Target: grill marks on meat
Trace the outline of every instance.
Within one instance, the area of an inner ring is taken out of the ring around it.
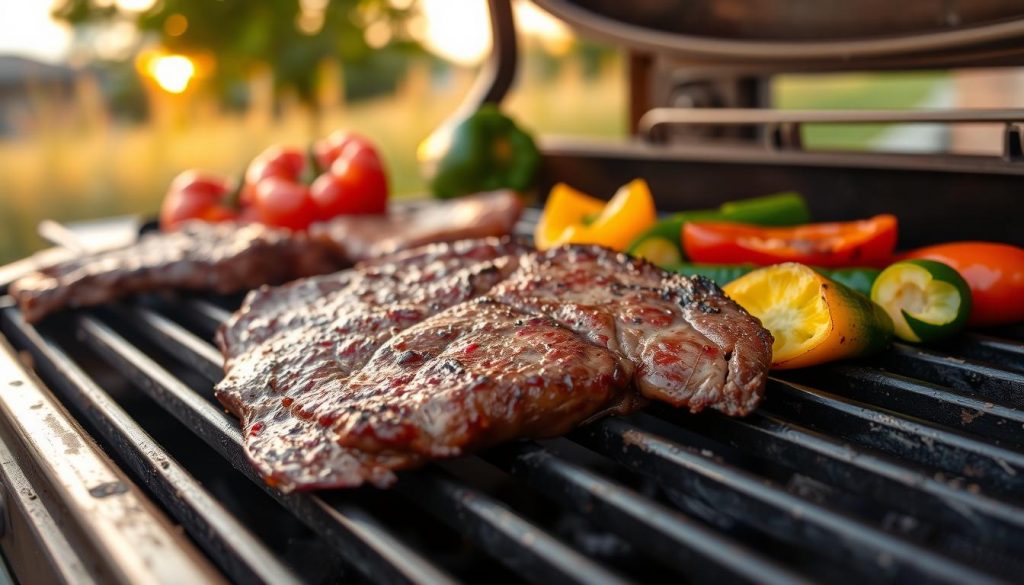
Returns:
[[[176,232],[146,235],[130,247],[80,256],[27,275],[11,285],[10,292],[17,299],[26,320],[34,322],[51,313],[66,307],[92,306],[137,293],[171,289],[212,291],[224,294],[253,288],[265,284],[276,284],[299,277],[336,271],[344,265],[330,247],[298,234],[254,224],[242,226],[228,223],[214,224],[191,222]]]
[[[537,253],[510,242],[491,240],[432,246],[409,251],[330,276],[310,279],[254,293],[219,335],[227,376],[217,388],[217,397],[243,421],[249,455],[268,480],[284,489],[353,486],[366,481],[383,486],[394,480],[393,470],[416,466],[429,459],[454,456],[513,438],[555,436],[607,412],[629,412],[649,397],[696,411],[710,407],[736,416],[750,412],[760,400],[771,355],[771,335],[708,280],[668,274],[650,265],[598,247],[568,247]]]
[[[302,280],[277,288],[264,288],[249,295],[242,309],[222,329],[217,338],[225,357],[226,378],[216,387],[216,396],[228,409],[242,419],[248,453],[267,480],[286,489],[296,486],[307,488],[357,485],[365,480],[383,486],[393,480],[392,470],[415,464],[419,459],[411,454],[378,453],[371,455],[343,448],[330,438],[329,428],[337,414],[334,403],[345,391],[348,378],[359,371],[382,345],[399,332],[447,308],[481,295],[514,270],[525,248],[513,242],[493,240],[430,246],[397,256],[395,263],[373,263],[334,275]]]
[[[399,451],[430,458],[450,457],[509,439],[561,435],[610,406],[624,406],[632,402],[622,400],[630,392],[630,377],[614,354],[590,343],[547,318],[528,315],[486,296],[454,307],[395,336],[376,352],[364,368],[349,380],[343,393],[321,405],[320,416],[336,418],[331,425],[339,443],[366,452]]]
[[[126,248],[84,255],[32,273],[13,283],[9,292],[18,300],[25,318],[32,323],[62,308],[96,305],[133,294],[162,290],[198,290],[228,293],[249,290],[265,284],[277,284],[302,277],[330,273],[362,260],[430,243],[510,234],[522,208],[518,197],[510,191],[499,191],[418,208],[401,208],[386,216],[344,216],[312,226],[307,234],[260,225],[190,223],[177,232],[148,234]]]
[[[638,389],[643,396],[697,412],[708,406],[731,415],[744,415],[757,406],[771,360],[772,338],[759,322],[727,297],[713,281],[666,273],[653,265],[598,247],[573,247],[525,257],[521,270],[512,278],[498,286],[491,294],[497,299],[534,313],[548,316],[594,343],[617,353],[637,367],[634,375]]]

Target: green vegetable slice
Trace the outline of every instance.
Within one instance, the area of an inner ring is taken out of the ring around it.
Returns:
[[[968,285],[956,271],[945,264],[928,260],[909,260],[892,264],[878,276],[871,289],[871,299],[885,309],[893,321],[897,338],[916,343],[936,341],[957,333],[965,326],[971,307],[971,297]]]

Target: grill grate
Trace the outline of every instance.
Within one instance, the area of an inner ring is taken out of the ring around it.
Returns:
[[[284,583],[317,580],[321,575],[284,557],[269,537],[239,515],[211,481],[201,481],[176,441],[160,441],[154,420],[134,414],[132,401],[106,389],[111,371],[180,423],[311,532],[311,537],[338,558],[346,578],[350,568],[373,583],[438,583],[474,580],[599,583],[676,580],[793,583],[826,579],[840,583],[863,580],[981,583],[1015,579],[1024,568],[1024,368],[1024,348],[1019,329],[996,335],[969,334],[937,350],[901,345],[878,359],[793,372],[771,380],[766,403],[755,415],[739,421],[712,413],[695,416],[657,406],[633,417],[604,419],[557,440],[509,444],[479,455],[402,474],[396,489],[285,495],[263,484],[245,461],[238,424],[212,401],[209,389],[221,377],[220,356],[209,340],[238,299],[150,299],[64,317],[37,328],[25,323],[15,307],[0,307],[0,328],[14,346],[29,353],[40,377],[69,408],[80,416],[98,441],[169,513],[231,581]],[[451,533],[455,552],[439,553],[430,541]],[[220,474],[236,476],[221,462]]]

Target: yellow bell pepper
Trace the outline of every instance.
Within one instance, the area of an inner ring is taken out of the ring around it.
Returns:
[[[621,187],[610,201],[606,202],[582,193],[564,184],[558,184],[552,189],[535,232],[535,245],[542,250],[565,244],[597,244],[623,252],[637,236],[656,222],[656,212],[652,196],[645,181],[637,179]]]
[[[772,368],[787,369],[805,367],[835,360],[863,356],[885,348],[892,341],[893,323],[884,310],[866,297],[802,264],[784,263],[756,270],[725,285],[723,290],[741,306],[759,319],[774,337]]]

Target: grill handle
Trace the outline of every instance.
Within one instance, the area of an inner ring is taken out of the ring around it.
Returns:
[[[952,109],[930,110],[797,110],[657,107],[649,110],[638,120],[638,133],[649,142],[658,142],[658,129],[668,126],[759,126],[764,127],[767,146],[773,149],[802,150],[801,129],[804,124],[926,123],[969,124],[1000,123],[1004,125],[1003,158],[1010,161],[1024,162],[1024,109]]]

